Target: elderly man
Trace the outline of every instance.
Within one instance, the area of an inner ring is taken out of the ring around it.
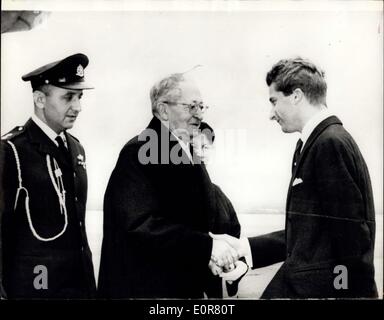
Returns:
[[[84,80],[84,70],[88,64],[88,58],[83,54],[76,54],[46,65],[23,76],[22,80],[31,82],[33,92],[34,114],[24,126],[17,127],[2,138],[1,145],[0,178],[0,200],[2,259],[1,263],[2,273],[0,278],[4,297],[15,298],[90,298],[95,296],[95,282],[91,254],[87,240],[84,222],[87,192],[87,180],[84,149],[76,138],[66,131],[72,128],[81,108],[80,101],[84,89],[91,89]]]
[[[213,275],[209,267],[214,268],[210,260],[212,255],[221,257],[227,263],[231,263],[236,253],[229,245],[220,241],[212,240],[208,234],[208,230],[225,230],[214,226],[219,210],[211,181],[205,168],[191,152],[190,138],[200,125],[207,107],[203,103],[200,92],[194,82],[185,78],[184,74],[173,74],[154,85],[150,93],[153,117],[148,126],[140,135],[133,138],[123,148],[109,181],[104,200],[104,234],[101,257],[98,292],[101,297],[108,298],[203,298],[205,293],[209,296],[221,296],[221,279]],[[240,229],[237,220],[233,223],[232,234],[238,236]]]
[[[253,238],[239,240],[229,236],[219,236],[213,238],[226,240],[239,250],[239,256],[252,256],[254,269],[285,260],[283,264],[264,292],[261,298],[338,298],[377,297],[377,292],[374,276],[374,266],[373,262],[375,235],[375,216],[371,184],[367,166],[357,145],[351,136],[344,128],[340,120],[329,111],[326,104],[326,95],[327,87],[323,72],[311,62],[298,58],[278,61],[267,75],[266,81],[269,88],[270,101],[272,105],[270,119],[278,122],[284,133],[300,132],[301,136],[297,144],[292,163],[292,175],[289,187],[286,206],[286,230],[280,231]]]

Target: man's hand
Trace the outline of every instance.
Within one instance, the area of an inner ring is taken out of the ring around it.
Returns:
[[[223,270],[223,268],[218,266],[218,264],[217,266],[213,260],[210,260],[209,265],[208,264],[210,271],[211,269],[212,274],[216,276],[218,275],[220,276],[222,274]]]
[[[239,260],[235,262],[235,268],[232,270],[227,272],[223,272],[220,274],[218,275],[221,277],[225,280],[231,282],[237,280],[243,276],[245,275],[248,270],[248,265],[242,261],[239,261]]]
[[[213,239],[213,243],[211,256],[211,260],[220,267],[224,267],[229,268],[231,267],[229,266],[239,259],[237,252],[234,248],[232,248],[226,241],[218,239]]]
[[[219,266],[211,259],[208,266],[212,273],[212,274],[216,276],[216,275],[220,276],[224,271],[224,273],[229,272],[235,269],[235,264],[231,264],[228,266],[221,267]]]
[[[210,231],[209,234],[212,238],[213,239],[219,241],[224,241],[228,244],[237,252],[237,259],[235,259],[235,261],[239,259],[238,258],[243,257],[247,254],[247,238],[241,238],[239,239],[235,237],[225,234],[212,234]]]

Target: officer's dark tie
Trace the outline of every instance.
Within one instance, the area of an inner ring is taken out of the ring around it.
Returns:
[[[68,149],[66,148],[63,140],[61,136],[58,136],[54,139],[57,141],[59,150],[64,156],[68,157],[69,155]]]
[[[297,164],[297,162],[299,158],[301,151],[301,149],[303,145],[303,142],[300,138],[297,142],[293,159],[292,166],[292,173],[294,169]]]

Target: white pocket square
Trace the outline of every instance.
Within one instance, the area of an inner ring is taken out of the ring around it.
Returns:
[[[303,180],[300,178],[295,178],[295,179],[292,184],[292,186],[293,186],[303,183]]]

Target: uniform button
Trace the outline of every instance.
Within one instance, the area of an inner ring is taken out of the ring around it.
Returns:
[[[291,256],[291,252],[288,252],[287,255],[289,258]]]
[[[82,222],[80,220],[79,224],[81,228],[82,226]]]
[[[82,245],[81,249],[82,253],[84,251],[84,247]]]
[[[73,175],[75,179],[76,177],[76,173],[74,171]]]
[[[20,131],[23,130],[23,127],[18,127],[19,132]]]
[[[77,203],[78,199],[76,195],[75,198],[74,198]]]

